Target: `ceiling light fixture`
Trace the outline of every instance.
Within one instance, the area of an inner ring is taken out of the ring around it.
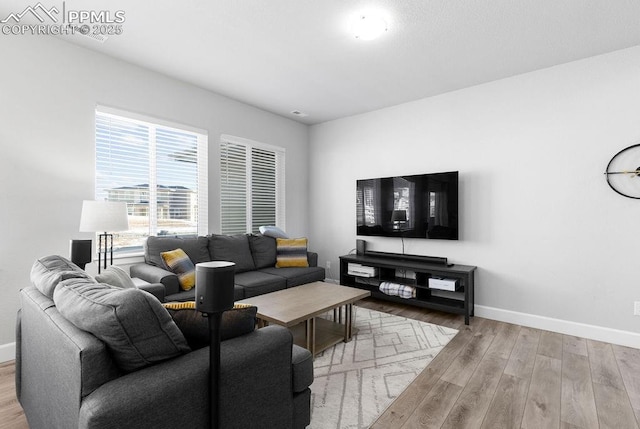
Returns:
[[[372,40],[378,37],[388,30],[386,20],[379,15],[372,13],[368,13],[366,14],[360,14],[355,17],[354,18],[351,23],[351,28],[354,35],[357,39],[364,40]]]

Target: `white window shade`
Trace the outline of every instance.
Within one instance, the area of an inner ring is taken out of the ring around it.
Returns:
[[[126,202],[129,220],[129,230],[116,236],[114,246],[121,249],[141,249],[144,239],[150,235],[192,235],[208,233],[207,214],[207,134],[187,128],[182,130],[178,124],[170,126],[165,122],[158,124],[150,118],[144,120],[138,115],[125,116],[126,112],[115,114],[112,108],[97,108],[96,113],[96,200],[102,200]]]
[[[221,177],[221,234],[234,234],[250,232],[257,233],[260,226],[267,225],[275,225],[285,229],[284,206],[284,170],[285,154],[284,149],[230,136],[223,136],[221,143],[220,171]]]

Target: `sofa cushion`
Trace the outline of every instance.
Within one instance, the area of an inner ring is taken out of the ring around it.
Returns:
[[[105,343],[119,368],[127,373],[179,355],[191,351],[183,335],[168,313],[154,296],[136,288],[122,289],[84,279],[75,278],[62,281],[59,286],[55,289],[53,299],[60,313],[68,320],[79,328],[93,334]]]
[[[64,257],[57,255],[51,255],[36,260],[32,266],[30,277],[31,281],[38,290],[49,298],[53,298],[53,294],[55,289],[61,281],[72,278],[81,278],[95,283],[95,281],[82,269]]]
[[[234,284],[234,301],[238,301],[244,299],[245,297],[244,287],[236,284]]]
[[[187,291],[191,289],[195,286],[195,266],[186,253],[180,248],[174,250],[165,252],[161,252],[161,256],[165,264],[170,271],[177,275],[181,290]]]
[[[190,301],[195,300],[195,288],[190,289],[192,290],[186,291],[180,291],[180,292],[168,295],[165,296],[165,302],[170,302],[177,301],[181,302],[186,301]]]
[[[235,284],[244,287],[244,298],[248,298],[284,289],[286,288],[286,280],[282,277],[269,274],[259,271],[251,271],[235,275]]]
[[[176,293],[173,293],[164,297],[165,302],[178,301],[192,301],[196,299],[196,290],[194,287],[193,289]],[[239,301],[244,298],[244,288],[241,286],[233,285],[233,301]]]
[[[288,288],[317,281],[323,281],[325,278],[325,269],[321,267],[312,267],[304,268],[300,267],[280,268],[271,267],[273,268],[266,268],[259,271],[273,275],[283,277],[286,281],[287,288]]]
[[[109,285],[118,287],[123,288],[130,288],[135,287],[135,283],[126,271],[120,267],[113,265],[102,271],[103,272],[95,276],[95,280],[100,283],[105,283]]]
[[[178,302],[190,301],[195,300],[195,288],[188,291],[183,291],[165,296],[165,302],[180,301]],[[238,301],[245,298],[244,288],[238,285],[234,285],[234,301]]]
[[[274,267],[276,263],[276,240],[271,237],[265,236],[261,234],[252,234],[248,236],[251,251],[255,267],[257,269],[269,267]]]
[[[254,263],[249,244],[248,236],[246,234],[230,235],[223,235],[213,234],[209,236],[209,249],[211,261],[227,261],[236,263],[236,273],[240,273],[256,269]]]
[[[206,262],[210,261],[207,237],[194,237],[190,238],[172,237],[163,237],[149,236],[145,242],[145,262],[158,267],[165,268],[165,265],[160,255],[163,252],[174,250],[180,248],[186,253],[194,264],[202,262]]]
[[[278,238],[276,240],[276,268],[291,267],[309,267],[307,256],[307,238],[288,239]]]
[[[184,336],[192,349],[198,349],[206,346],[210,344],[209,320],[200,311],[196,310],[195,301],[188,301],[190,302],[168,303],[163,304]],[[257,311],[257,307],[245,304],[236,304],[233,309],[222,312],[220,331],[220,336],[222,341],[237,337],[252,332],[255,328]]]

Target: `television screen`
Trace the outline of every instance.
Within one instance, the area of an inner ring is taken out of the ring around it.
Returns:
[[[378,236],[458,240],[458,172],[446,172],[427,174],[357,180],[356,206],[357,226],[357,234],[364,236]]]

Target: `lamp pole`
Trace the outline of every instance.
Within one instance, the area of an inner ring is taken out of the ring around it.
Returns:
[[[220,406],[219,402],[220,394],[220,328],[222,312],[216,312],[207,314],[209,320],[210,342],[210,360],[209,364],[210,368],[210,419],[211,429],[216,429],[220,427],[220,415],[219,410]]]
[[[210,366],[209,377],[210,399],[210,429],[216,429],[220,427],[219,399],[220,379],[220,325],[223,312],[232,308],[234,304],[235,263],[223,261],[213,261],[196,264],[196,309],[207,315],[209,322],[210,346]]]
[[[107,253],[110,252],[110,263],[113,264],[113,234],[106,233],[109,231],[125,231],[129,229],[128,220],[127,202],[114,201],[97,201],[83,200],[79,232],[105,232],[98,234],[98,273],[100,273],[102,268],[107,269]],[[102,242],[104,238],[104,249]]]

